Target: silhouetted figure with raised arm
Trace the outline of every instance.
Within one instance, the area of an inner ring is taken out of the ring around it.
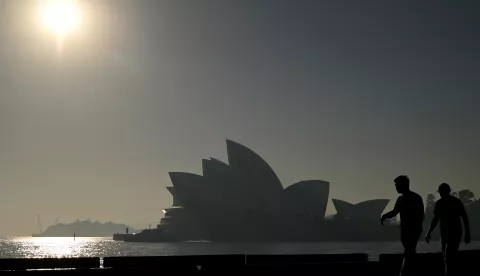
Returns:
[[[461,242],[463,229],[461,221],[462,219],[465,230],[465,244],[470,243],[470,231],[469,220],[463,204],[461,200],[451,195],[451,189],[449,185],[443,182],[439,187],[438,191],[441,197],[435,204],[434,213],[434,217],[431,222],[426,238],[427,243],[430,241],[432,232],[440,221],[440,228],[441,244],[445,262],[445,275],[453,275],[456,270],[456,256]]]
[[[404,275],[405,271],[409,271],[405,268],[408,262],[408,267],[413,266],[409,264],[412,263],[411,259],[415,256],[417,244],[423,230],[422,226],[424,217],[424,206],[422,197],[416,193],[410,190],[410,183],[409,178],[405,175],[401,175],[394,179],[396,190],[401,196],[398,197],[393,210],[385,214],[381,218],[381,224],[383,225],[384,221],[395,217],[400,213],[400,223],[401,241],[404,248],[404,260],[400,275]]]

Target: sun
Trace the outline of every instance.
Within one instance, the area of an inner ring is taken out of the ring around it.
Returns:
[[[39,19],[42,26],[47,30],[55,34],[59,38],[64,38],[69,35],[73,33],[79,26],[81,22],[81,10],[76,0],[38,0],[38,5]]]

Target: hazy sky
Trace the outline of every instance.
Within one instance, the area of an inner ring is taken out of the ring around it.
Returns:
[[[34,16],[36,7],[34,0],[0,0],[0,234],[28,235],[37,230],[36,214],[40,212],[45,227],[59,217],[61,222],[70,222],[78,218],[125,223],[138,227],[154,226],[173,200],[164,186],[171,185],[168,171],[201,172],[201,159],[212,157],[226,160],[225,138],[232,139],[254,149],[272,166],[285,186],[307,178],[331,181],[330,197],[355,202],[376,198],[396,199],[393,179],[400,174],[409,174],[412,188],[423,196],[434,191],[441,182],[449,182],[454,190],[468,188],[480,195],[480,148],[479,107],[480,22],[478,1],[358,1],[272,1],[250,0],[237,1],[81,0],[83,20],[77,31],[67,38],[60,52],[55,36],[39,28]],[[329,213],[335,212],[330,201]]]

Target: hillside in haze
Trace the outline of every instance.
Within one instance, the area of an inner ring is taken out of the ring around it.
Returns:
[[[127,227],[130,233],[137,231],[125,224],[118,224],[111,222],[103,223],[97,222],[99,221],[92,222],[89,220],[84,221],[77,221],[69,224],[65,224],[61,223],[48,227],[43,233],[38,234],[34,234],[34,236],[41,237],[72,237],[74,234],[78,237],[111,237],[115,233],[125,233]]]

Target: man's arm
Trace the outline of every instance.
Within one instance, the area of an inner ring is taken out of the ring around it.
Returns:
[[[393,218],[397,216],[399,212],[399,209],[398,208],[394,208],[392,211],[385,213],[382,217],[382,218],[389,219]]]
[[[390,219],[395,217],[396,216],[397,216],[400,211],[400,204],[401,198],[400,196],[397,200],[393,210],[382,215],[381,219],[381,223],[383,226],[383,222],[387,219]]]
[[[438,216],[434,215],[434,216],[429,227],[427,234],[425,237],[427,243],[429,243],[429,242],[431,238],[431,234],[436,227],[438,223],[439,219]]]
[[[420,197],[420,204],[422,212],[422,218],[421,216],[422,225],[425,219],[425,207],[423,201],[422,197],[421,199]]]
[[[433,211],[434,216],[431,222],[427,233],[425,237],[427,243],[429,243],[429,242],[431,238],[431,234],[436,227],[439,221],[438,212],[439,212],[438,208],[439,202],[437,201],[434,208],[434,213]]]
[[[470,226],[469,219],[464,206],[462,202],[461,205],[461,217],[464,225],[465,233],[465,242],[466,244],[470,243]]]

